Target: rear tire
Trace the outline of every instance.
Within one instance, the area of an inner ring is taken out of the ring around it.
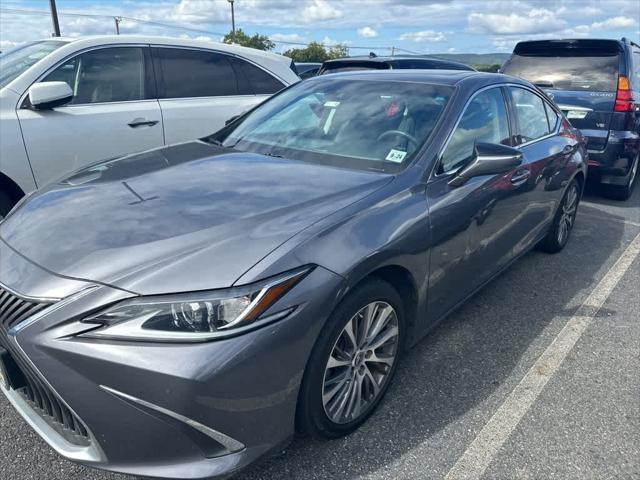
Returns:
[[[357,287],[337,307],[318,338],[312,352],[302,381],[296,417],[298,429],[316,438],[337,438],[353,432],[373,413],[384,396],[396,370],[405,335],[405,321],[403,303],[399,294],[388,282],[373,277]]]
[[[631,197],[635,185],[640,161],[640,155],[638,155],[635,160],[631,168],[629,179],[625,185],[607,185],[609,184],[602,185],[602,193],[605,197],[621,201],[626,201]]]
[[[538,249],[548,253],[556,253],[562,250],[568,241],[574,224],[580,199],[581,191],[579,183],[574,178],[566,189],[563,197],[557,210],[550,228],[546,236],[538,245]]]

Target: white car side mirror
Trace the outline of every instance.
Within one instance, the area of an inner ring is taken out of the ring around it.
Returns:
[[[66,104],[73,98],[73,92],[71,88],[66,82],[56,81],[50,82],[42,82],[32,85],[29,89],[29,100],[32,106],[38,109],[49,109]]]

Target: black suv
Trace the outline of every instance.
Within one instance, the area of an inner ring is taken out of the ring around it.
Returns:
[[[356,70],[377,69],[436,69],[459,70],[474,71],[473,67],[460,63],[431,57],[419,56],[378,56],[371,54],[368,56],[358,56],[329,60],[325,61],[319,71],[318,75]]]
[[[501,68],[500,72],[525,78],[543,89],[556,103],[574,126],[580,129],[588,141],[590,173],[602,183],[604,195],[625,201],[631,195],[640,159],[640,46],[624,38],[620,40],[579,39],[528,41],[518,43],[511,57]]]

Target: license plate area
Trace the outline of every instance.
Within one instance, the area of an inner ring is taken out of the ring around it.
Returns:
[[[11,355],[6,349],[0,347],[0,384],[6,389],[18,390],[27,386],[26,380],[24,375]]]

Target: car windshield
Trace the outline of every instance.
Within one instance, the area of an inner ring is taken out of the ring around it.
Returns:
[[[55,50],[66,44],[68,42],[60,41],[48,40],[28,43],[20,46],[0,55],[0,88],[4,87],[12,81],[37,62],[45,57]]]
[[[618,67],[619,60],[617,55],[591,55],[587,54],[581,55],[574,56],[566,55],[551,56],[533,55],[513,55],[506,65],[502,69],[503,73],[518,76],[540,86],[559,90],[612,92],[616,90],[617,85]]]
[[[316,80],[302,82],[274,97],[253,111],[234,128],[224,129],[210,137],[209,141],[222,141],[222,145],[239,150],[292,159],[339,166],[390,172],[396,172],[408,164],[421,145],[428,139],[453,90],[450,86],[401,81],[382,81],[362,79],[342,79],[323,77]]]

